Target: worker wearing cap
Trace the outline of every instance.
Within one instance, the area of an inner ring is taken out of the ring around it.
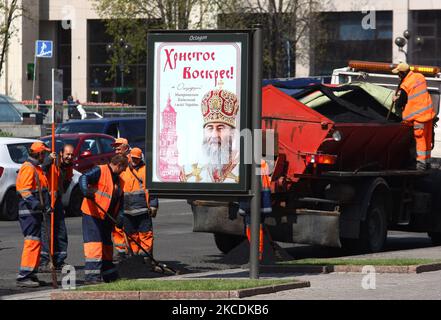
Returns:
[[[113,218],[118,226],[123,227],[122,219],[124,207],[124,183],[120,176],[121,173],[126,170],[128,163],[127,158],[121,155],[114,155],[109,164],[96,166],[81,176],[79,180],[79,186],[84,196],[81,209],[83,213],[82,223],[85,261],[85,277],[86,283],[91,284],[101,282],[101,279],[107,282],[115,281],[118,277],[117,271],[113,263],[113,247],[112,242]]]
[[[118,254],[118,260],[123,260],[126,256],[128,248],[127,247],[126,242],[123,231],[119,228],[115,226],[112,235],[114,245],[116,250]],[[116,154],[120,154],[129,158],[130,154],[130,147],[127,139],[123,138],[117,138],[112,145],[114,149]],[[129,160],[130,163],[130,158]]]
[[[143,249],[153,255],[153,237],[152,218],[156,217],[158,209],[158,199],[154,197],[150,197],[145,185],[146,165],[142,159],[142,150],[138,148],[133,148],[130,152],[130,156],[129,165],[121,176],[124,181],[124,195],[125,199],[124,204],[124,229],[129,235],[142,245]],[[150,257],[145,254],[134,242],[129,241],[131,249],[134,253],[145,257],[145,261],[151,264]]]
[[[19,196],[19,220],[22,231],[25,238],[21,261],[17,281],[17,285],[23,287],[38,287],[40,284],[36,275],[40,261],[41,247],[41,234],[43,215],[50,212],[50,197],[48,189],[48,181],[41,167],[46,155],[51,150],[42,142],[35,142],[30,146],[28,160],[24,162],[19,171],[16,180],[16,189]]]
[[[399,75],[401,81],[397,94],[393,97],[396,109],[402,110],[402,118],[404,122],[413,125],[416,144],[416,159],[417,161],[416,170],[426,170],[428,166],[428,161],[431,155],[433,135],[433,120],[436,114],[432,104],[432,100],[428,90],[425,78],[422,74],[411,71],[409,65],[405,63],[400,63],[392,72]]]

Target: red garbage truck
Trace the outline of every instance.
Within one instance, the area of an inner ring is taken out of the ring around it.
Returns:
[[[350,246],[366,252],[378,252],[384,247],[388,230],[398,230],[428,233],[434,243],[441,244],[441,172],[437,167],[424,171],[414,170],[415,149],[412,127],[402,124],[400,115],[394,109],[389,113],[394,90],[367,82],[355,82],[344,84],[314,84],[292,92],[284,86],[278,88],[270,85],[263,88],[262,129],[274,129],[277,138],[275,166],[272,176],[272,196],[273,212],[265,218],[265,223],[274,241],[335,247]],[[243,218],[231,209],[229,203],[202,201],[191,201],[194,218],[194,232],[213,232],[218,249],[226,253],[244,240]]]

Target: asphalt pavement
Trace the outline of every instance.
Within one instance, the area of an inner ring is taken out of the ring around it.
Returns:
[[[224,257],[215,246],[213,236],[209,234],[192,232],[193,219],[190,206],[185,201],[175,200],[161,200],[160,211],[154,222],[155,237],[154,250],[155,258],[183,272],[185,277],[194,276],[203,277],[211,273],[213,277],[248,277],[247,270],[237,269],[241,265],[223,261]],[[364,290],[360,284],[361,274],[329,274],[327,275],[295,275],[299,279],[311,281],[311,288],[294,290],[258,297],[264,299],[351,299],[376,298],[375,291]],[[0,221],[0,299],[15,297],[32,292],[41,292],[40,298],[47,297],[47,290],[51,289],[49,273],[40,275],[40,279],[46,281],[48,285],[37,289],[22,289],[14,286],[23,243],[23,239],[18,222],[8,222]],[[430,272],[416,275],[377,275],[378,298],[402,297],[411,299],[419,292],[422,298],[440,299],[439,279],[441,279],[441,272]],[[441,258],[441,247],[433,247],[425,234],[390,232],[385,252],[372,256],[383,256],[433,258]],[[81,228],[81,217],[66,219],[69,237],[68,258],[66,262],[74,266],[77,272],[77,283],[81,285],[83,278],[82,268],[84,264],[83,247]],[[289,254],[296,258],[317,257],[337,257],[345,254],[338,249],[288,244],[282,244]],[[130,271],[126,277],[149,278],[161,276],[157,274],[145,273],[142,265],[133,266],[128,264],[126,269]],[[265,277],[289,277],[294,275],[284,275],[261,275]],[[39,295],[23,296],[25,298],[33,297],[38,299]],[[63,275],[59,275],[60,281]]]

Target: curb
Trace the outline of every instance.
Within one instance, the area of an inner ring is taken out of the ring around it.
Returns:
[[[310,287],[310,281],[297,281],[290,283],[245,289],[225,291],[118,291],[69,291],[55,292],[51,293],[51,300],[142,300],[181,299],[221,299],[242,298],[262,294],[268,294],[280,291]]]
[[[354,265],[344,265],[327,266],[305,265],[294,266],[286,265],[260,265],[261,272],[272,273],[300,273],[323,274],[337,272],[347,273],[352,272],[359,273],[363,272],[364,266]],[[374,266],[376,272],[379,273],[418,273],[416,274],[427,272],[437,271],[441,270],[441,263],[434,263],[432,264],[401,266]]]

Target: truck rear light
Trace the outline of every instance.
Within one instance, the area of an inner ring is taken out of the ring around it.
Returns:
[[[325,164],[332,165],[336,163],[337,158],[338,157],[334,155],[320,154],[307,154],[305,157],[307,164]]]
[[[0,178],[1,178],[4,172],[4,167],[0,167]]]

